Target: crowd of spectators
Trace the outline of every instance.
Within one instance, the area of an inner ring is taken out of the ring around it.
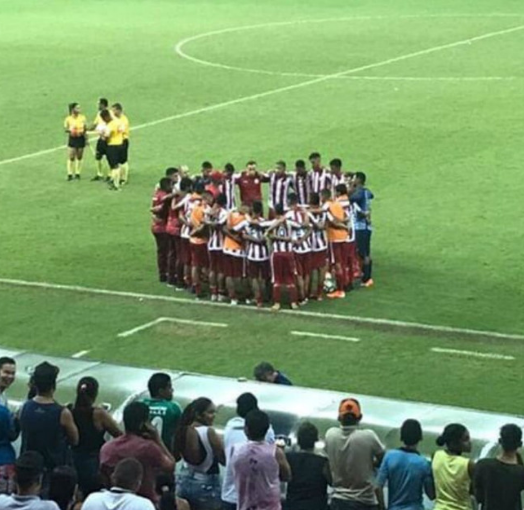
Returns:
[[[213,426],[218,409],[210,399],[201,396],[182,409],[173,399],[173,388],[170,375],[162,373],[153,374],[149,382],[149,398],[128,403],[123,412],[123,430],[103,407],[97,405],[98,383],[93,377],[83,377],[78,383],[76,401],[70,405],[60,405],[54,397],[59,369],[45,361],[35,368],[30,380],[28,397],[16,412],[9,411],[6,392],[15,379],[17,365],[13,359],[0,357],[0,510],[246,510],[423,510],[423,496],[435,501],[435,510],[473,510],[475,500],[483,510],[518,510],[524,485],[524,468],[519,451],[522,445],[522,430],[515,424],[504,425],[500,432],[500,454],[476,462],[467,456],[472,448],[469,430],[459,423],[447,425],[437,440],[438,448],[430,460],[420,454],[418,447],[423,438],[422,424],[412,419],[404,421],[400,430],[401,446],[388,451],[376,433],[362,425],[363,413],[359,401],[349,397],[340,402],[337,419],[339,424],[327,430],[321,444],[318,428],[312,423],[302,420],[296,432],[297,444],[292,446],[288,438],[280,437],[272,427],[270,415],[261,410],[257,399],[252,393],[243,393],[237,398],[236,415],[229,420],[222,434]],[[290,385],[289,379],[269,365],[264,372],[258,365],[260,380]],[[19,435],[22,441],[18,458],[13,443]]]

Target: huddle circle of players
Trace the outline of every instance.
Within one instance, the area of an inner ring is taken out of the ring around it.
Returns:
[[[82,114],[78,103],[69,103],[69,113],[64,122],[64,128],[68,136],[68,142],[67,177],[68,181],[80,180],[85,146],[93,150],[89,144],[88,134],[93,131],[98,137],[94,154],[98,171],[92,181],[103,181],[109,183],[109,190],[120,190],[122,185],[128,183],[129,173],[128,155],[129,147],[129,121],[120,103],[114,103],[110,109],[108,99],[100,98],[98,105],[98,112],[92,124],[88,126],[86,117]],[[105,177],[103,170],[103,160],[105,156],[108,166]]]
[[[307,169],[304,160],[296,161],[294,171],[288,173],[285,162],[277,161],[275,169],[259,173],[255,161],[249,161],[244,171],[236,173],[232,164],[227,163],[222,171],[215,169],[209,161],[202,164],[202,174],[194,178],[188,177],[187,168],[168,168],[156,187],[152,202],[152,232],[156,241],[159,279],[178,290],[185,289],[195,293],[198,299],[203,297],[203,283],[208,285],[212,301],[228,302],[237,306],[240,296],[260,307],[272,300],[274,310],[280,310],[282,303],[282,289],[286,289],[292,310],[307,303],[309,299],[322,300],[325,292],[329,298],[344,298],[347,292],[358,284],[367,288],[373,285],[370,253],[372,192],[366,188],[366,176],[363,172],[343,173],[340,159],[332,159],[329,169],[322,165],[320,153],[312,153],[309,157],[311,169]],[[268,191],[268,217],[264,215],[262,187],[266,182]],[[241,204],[237,207],[235,192],[238,186]]]

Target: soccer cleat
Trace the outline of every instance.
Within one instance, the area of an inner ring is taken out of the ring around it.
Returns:
[[[67,181],[72,181],[73,179],[73,175],[68,175],[67,177]]]
[[[299,309],[299,305],[298,304],[293,302],[293,303],[290,304],[290,306],[292,310],[296,310]]]
[[[337,290],[328,294],[327,293],[327,297],[331,299],[341,298],[345,298],[345,292],[343,291]]]
[[[251,299],[246,299],[245,302],[246,305],[251,305],[253,303]]]
[[[97,175],[91,179],[91,182],[99,181],[103,180],[103,177],[98,175]]]
[[[365,282],[362,282],[361,285],[363,287],[369,288],[374,286],[374,282],[371,278]]]
[[[225,302],[227,301],[227,297],[225,295],[221,294],[219,294],[218,297],[218,302]]]
[[[79,174],[77,174],[74,176],[75,180],[79,180],[81,179],[81,175]]]
[[[218,300],[218,295],[216,294],[212,294],[211,297],[211,301],[213,302],[217,302]]]
[[[282,308],[281,307],[280,303],[275,303],[271,308],[272,311],[278,311]]]
[[[231,299],[230,304],[232,306],[237,306],[238,304],[238,300],[236,299]]]
[[[298,302],[298,305],[303,306],[304,306],[308,303],[308,299],[306,297],[305,299]]]

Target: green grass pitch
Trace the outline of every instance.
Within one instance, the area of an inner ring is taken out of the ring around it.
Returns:
[[[156,283],[155,261],[148,209],[153,186],[167,166],[186,163],[195,172],[206,158],[219,167],[229,160],[240,167],[252,157],[265,169],[281,158],[291,163],[317,149],[325,158],[341,157],[347,170],[365,170],[375,195],[373,252],[376,287],[352,293],[343,301],[311,304],[308,311],[405,321],[518,334],[524,330],[524,276],[522,214],[524,148],[521,133],[524,92],[524,4],[516,0],[361,1],[357,0],[183,0],[45,1],[0,2],[0,112],[0,278],[54,283],[171,296],[173,291]],[[13,286],[0,284],[1,345],[63,355],[89,349],[91,357],[129,364],[176,368],[233,376],[248,376],[258,360],[270,359],[283,368],[297,384],[520,413],[523,402],[516,391],[523,354],[519,341],[356,325],[336,318],[277,316],[250,311]],[[94,173],[94,159],[87,153],[81,182],[66,183],[65,148],[25,157],[66,143],[62,125],[67,103],[77,100],[91,119],[99,96],[123,103],[135,131],[131,133],[131,185],[118,194],[88,180]],[[230,324],[226,330],[161,325],[122,339],[116,334],[162,316]],[[516,359],[475,358],[432,353],[433,347],[498,354]],[[359,343],[291,336],[292,329],[359,338]]]

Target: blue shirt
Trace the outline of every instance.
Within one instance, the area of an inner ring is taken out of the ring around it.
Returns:
[[[15,428],[12,414],[7,407],[0,405],[0,465],[5,465],[14,464],[16,458],[15,451],[11,443],[11,441],[15,434]]]
[[[388,489],[388,510],[423,510],[423,490],[432,492],[433,484],[431,465],[429,461],[416,452],[400,449],[388,451],[386,454],[381,465],[377,479],[377,484],[382,487],[387,483]]]
[[[350,202],[358,207],[355,216],[355,230],[370,230],[372,229],[371,225],[365,215],[365,213],[369,213],[371,209],[371,202],[374,198],[373,193],[368,189],[363,187],[355,190],[355,191],[350,197]]]

